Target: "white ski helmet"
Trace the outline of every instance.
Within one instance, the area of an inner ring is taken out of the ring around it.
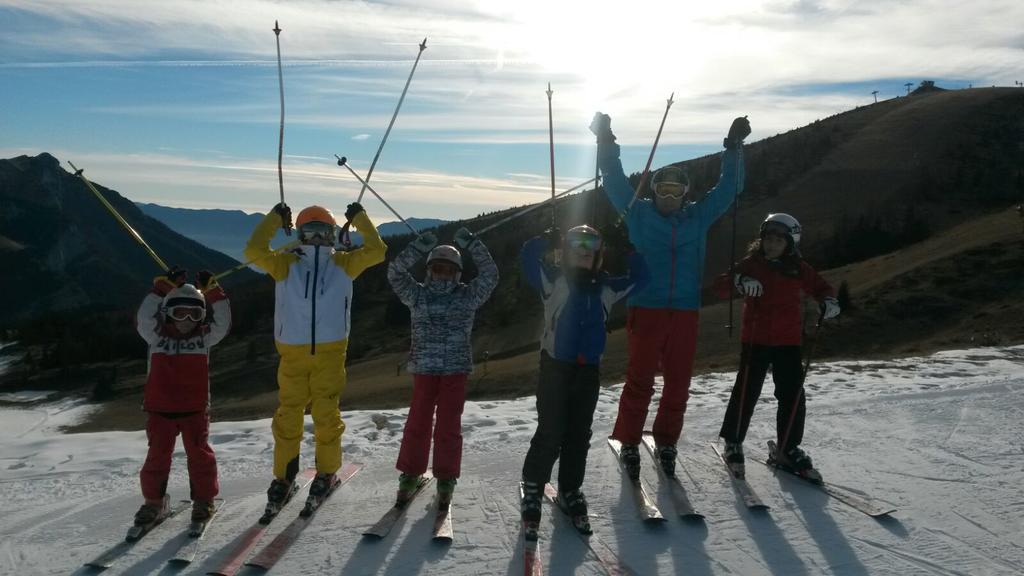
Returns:
[[[764,233],[769,230],[775,230],[784,233],[792,239],[794,247],[800,242],[802,227],[796,218],[786,213],[772,213],[767,216],[760,226],[759,234],[763,236]]]
[[[458,268],[454,280],[456,284],[460,281],[462,268],[462,259],[461,254],[456,247],[449,245],[439,245],[431,250],[426,261],[428,278],[433,279],[429,268],[431,263],[435,261],[444,261],[455,265]]]
[[[206,303],[204,295],[193,285],[187,283],[170,291],[164,298],[162,303],[165,315],[173,317],[172,310],[177,307],[197,307],[202,309],[201,316],[197,321],[202,321],[205,317]]]

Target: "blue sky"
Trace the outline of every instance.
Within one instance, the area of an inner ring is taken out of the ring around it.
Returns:
[[[932,79],[946,87],[1009,85],[1024,79],[1024,3],[1017,1],[735,1],[704,6],[678,2],[392,0],[387,2],[295,1],[152,2],[101,0],[89,2],[0,0],[0,157],[47,152],[86,169],[89,177],[135,200],[182,207],[234,208],[264,212],[277,201],[278,85],[273,25],[280,20],[286,97],[285,195],[294,208],[318,202],[340,212],[359,193],[359,183],[334,163],[333,154],[346,155],[357,172],[366,174],[424,36],[428,45],[371,182],[403,216],[457,218],[545,199],[549,190],[546,83],[552,83],[558,190],[574,186],[593,174],[594,144],[586,126],[596,109],[611,114],[627,171],[641,170],[670,92],[676,95],[654,166],[716,151],[733,117],[748,114],[757,140],[872,101],[872,89],[883,99],[904,94],[904,83]],[[375,200],[364,202],[379,222],[393,219]]]

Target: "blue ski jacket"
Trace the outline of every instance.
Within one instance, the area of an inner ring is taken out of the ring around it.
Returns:
[[[719,182],[698,201],[685,204],[677,211],[667,216],[659,214],[651,199],[638,199],[625,217],[630,240],[639,252],[643,254],[651,271],[651,282],[628,296],[628,305],[647,308],[685,310],[698,310],[701,302],[701,287],[708,230],[728,209],[739,192],[744,177],[742,151],[726,149],[722,155]],[[600,146],[599,159],[605,193],[620,214],[625,211],[634,194],[634,190],[623,171],[617,143],[609,143]]]
[[[644,258],[638,253],[630,253],[628,277],[612,277],[603,271],[593,272],[587,271],[566,275],[561,268],[544,264],[542,257],[548,246],[548,241],[541,237],[535,237],[525,243],[521,251],[522,270],[528,284],[540,292],[544,307],[544,330],[541,341],[542,348],[554,359],[577,364],[599,364],[606,344],[606,321],[614,303],[649,282],[649,273]]]

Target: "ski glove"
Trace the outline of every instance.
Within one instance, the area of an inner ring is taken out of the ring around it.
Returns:
[[[823,302],[823,319],[828,320],[836,317],[840,314],[841,310],[837,299],[833,297],[826,297]]]
[[[218,282],[213,273],[208,270],[202,270],[197,272],[195,276],[196,287],[202,292],[206,292],[214,287],[218,286]]]
[[[592,133],[596,136],[599,144],[615,143],[616,138],[612,132],[610,126],[611,118],[607,115],[597,111],[594,116],[589,128]]]
[[[751,132],[750,124],[746,116],[736,118],[733,122],[726,137],[723,142],[724,147],[728,149],[735,149],[743,145],[743,141]]]
[[[359,213],[365,211],[359,202],[353,202],[347,206],[345,214],[345,218],[350,221]]]
[[[557,248],[561,243],[561,230],[557,227],[553,227],[544,231],[541,236],[548,244],[548,248]]]
[[[284,202],[276,204],[272,209],[272,211],[277,213],[280,217],[282,221],[282,228],[287,229],[293,228],[291,209]]]
[[[460,249],[465,250],[476,240],[476,236],[466,228],[462,227],[455,233],[454,240],[456,244]]]
[[[433,232],[428,231],[424,232],[412,242],[413,246],[424,255],[428,254],[437,244],[437,237]]]
[[[758,297],[762,296],[764,292],[762,284],[756,279],[746,275],[737,274],[735,280],[735,286],[741,295],[749,297]]]
[[[187,270],[172,265],[162,276],[157,276],[153,281],[153,292],[160,296],[164,296],[174,289],[184,284],[187,278]]]

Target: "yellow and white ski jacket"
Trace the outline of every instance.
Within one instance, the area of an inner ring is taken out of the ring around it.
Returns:
[[[270,274],[276,283],[275,296],[274,336],[279,352],[297,353],[297,347],[316,355],[318,348],[323,352],[346,346],[350,325],[353,280],[369,267],[384,261],[387,247],[364,211],[356,215],[352,223],[364,238],[364,246],[348,252],[338,252],[333,247],[305,245],[276,254],[270,249],[270,242],[282,222],[279,214],[271,211],[255,229],[244,251],[245,257]]]

